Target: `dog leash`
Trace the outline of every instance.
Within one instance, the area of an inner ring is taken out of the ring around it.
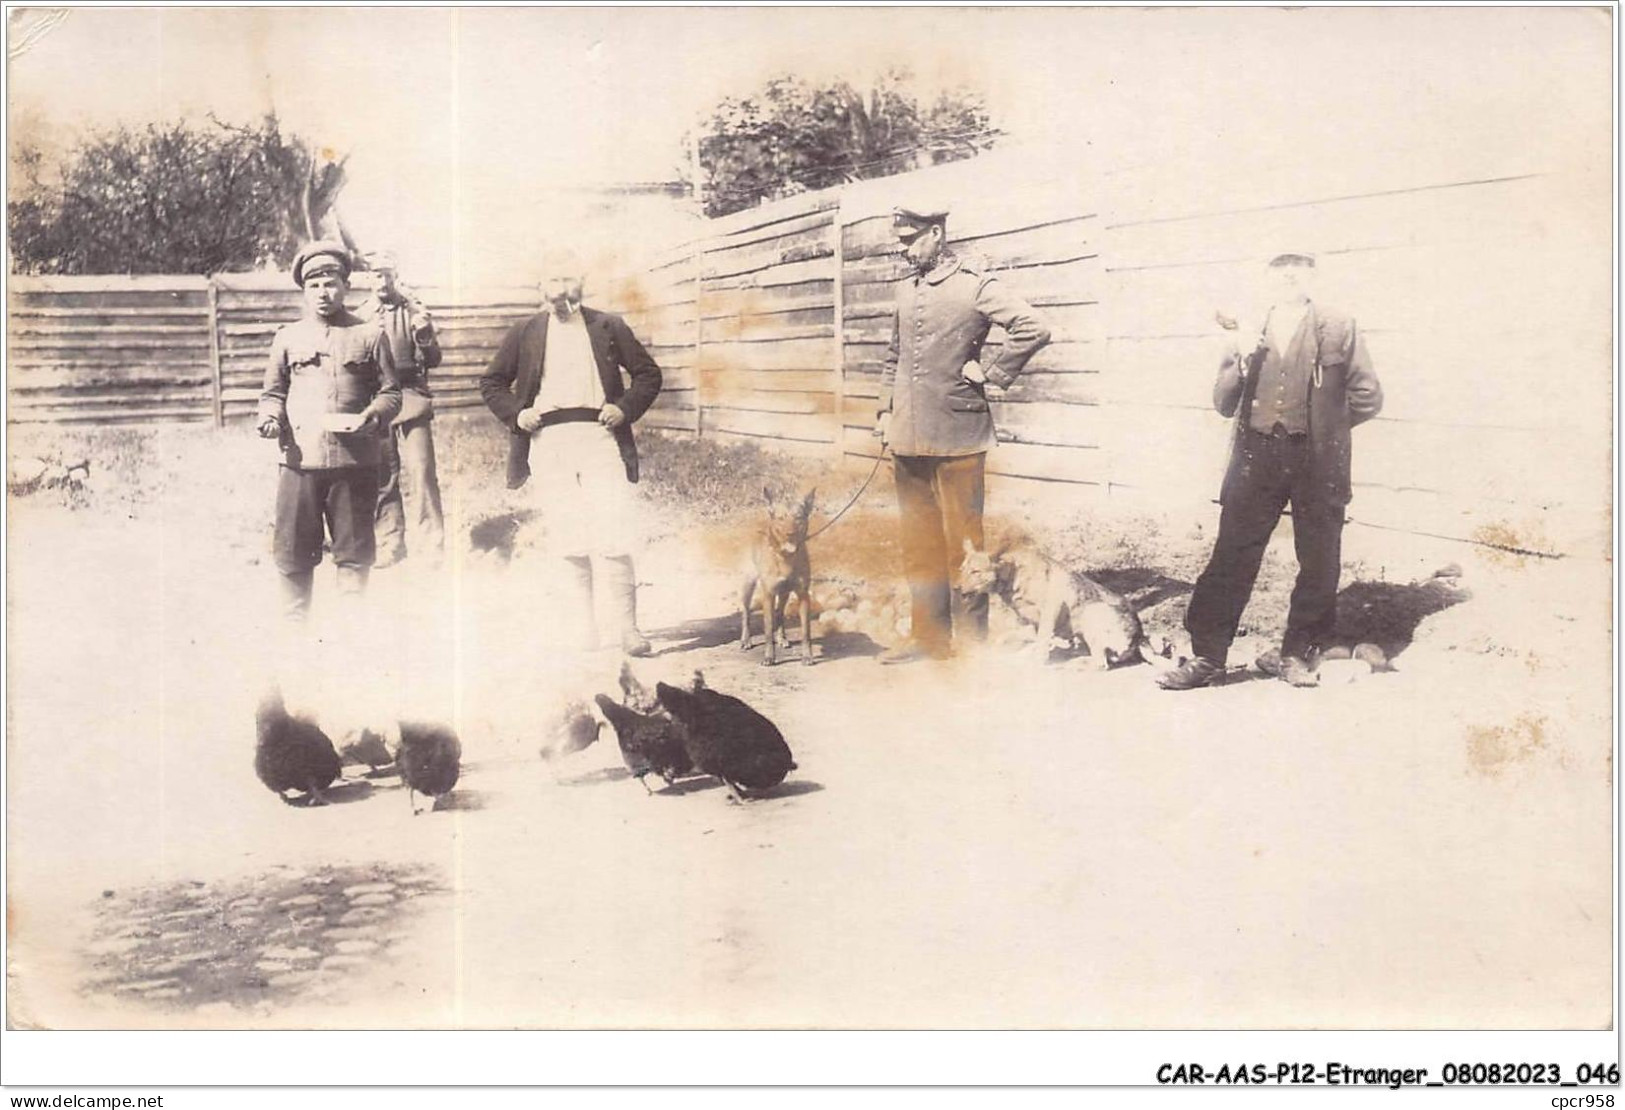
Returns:
[[[865,480],[845,506],[818,529],[807,536],[808,541],[814,539],[836,523],[861,497],[873,480],[886,456],[887,449],[883,446],[880,455],[876,458],[875,463]]]

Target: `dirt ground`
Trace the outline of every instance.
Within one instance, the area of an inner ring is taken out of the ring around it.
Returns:
[[[613,690],[618,654],[565,652],[550,621],[551,565],[528,548],[518,503],[498,489],[498,445],[481,423],[443,420],[440,440],[452,542],[448,565],[378,571],[363,611],[343,613],[320,575],[314,641],[297,646],[275,627],[268,521],[275,467],[269,450],[243,433],[74,434],[10,448],[90,455],[87,488],[12,497],[9,521],[8,931],[13,1025],[41,1027],[1602,1027],[1612,1020],[1610,568],[1602,560],[1535,560],[1348,529],[1344,624],[1397,650],[1395,672],[1305,691],[1241,674],[1225,686],[1176,696],[1156,689],[1145,665],[1095,674],[1075,660],[1040,666],[1002,647],[907,669],[875,665],[898,614],[886,479],[811,550],[823,598],[867,598],[864,618],[815,622],[818,662],[765,668],[735,645],[739,547],[762,481],[795,487],[816,469],[647,440],[653,542],[639,563],[644,625],[659,652],[639,673],[681,682],[694,672],[768,713],[791,743],[799,767],[773,796],[738,807],[703,778],[651,797],[625,773],[612,736],[551,768],[536,756],[551,720],[570,699]],[[400,713],[453,721],[465,744],[464,777],[442,810],[413,817],[394,774],[352,767],[327,808],[285,806],[253,776],[253,705],[271,677],[331,727]],[[1130,594],[1153,629],[1173,636],[1212,531],[1091,504],[1043,536],[1060,556]],[[1290,581],[1290,537],[1278,535],[1234,661],[1244,663],[1278,634]],[[1472,598],[1442,607],[1428,575],[1454,561]],[[864,475],[822,470],[820,504],[832,511]],[[993,488],[1002,528],[1026,513],[1022,489]]]

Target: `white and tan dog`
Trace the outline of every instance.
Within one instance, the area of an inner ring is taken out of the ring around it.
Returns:
[[[967,539],[957,587],[962,594],[986,593],[1001,600],[1026,624],[1037,629],[1037,639],[1030,650],[1039,661],[1047,661],[1056,640],[1087,647],[1089,665],[1097,670],[1142,661],[1165,664],[1166,658],[1151,649],[1136,610],[1126,599],[1084,574],[1070,570],[1028,546],[1016,543],[994,552],[978,550]]]

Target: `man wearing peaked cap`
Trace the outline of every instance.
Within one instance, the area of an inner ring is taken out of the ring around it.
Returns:
[[[909,242],[925,231],[934,226],[945,227],[948,214],[946,209],[923,206],[916,208],[900,206],[893,209],[893,232],[896,237],[905,242]]]
[[[972,641],[986,638],[987,595],[962,595],[952,589],[967,544],[982,548],[985,458],[995,441],[988,389],[1009,389],[1030,358],[1049,341],[1049,331],[1030,306],[995,279],[960,261],[947,247],[947,210],[915,206],[894,208],[892,228],[913,273],[899,282],[891,338],[882,371],[876,432],[893,452],[904,564],[912,595],[910,639],[881,655],[887,664],[947,656],[955,633]],[[1006,337],[996,357],[985,368],[981,362],[984,343],[993,325],[1003,327]],[[958,597],[962,612],[952,612]]]
[[[342,244],[318,241],[306,245],[297,255],[292,265],[292,276],[295,285],[303,289],[308,278],[323,274],[338,273],[347,283],[352,270],[352,265],[349,251]]]
[[[302,622],[310,606],[314,569],[321,561],[325,524],[343,595],[360,595],[374,560],[374,515],[378,491],[379,437],[400,408],[400,390],[391,353],[377,324],[350,313],[344,303],[350,270],[349,252],[342,245],[317,242],[298,252],[292,271],[303,292],[304,313],[298,321],[280,327],[273,337],[263,392],[258,405],[259,435],[279,441],[282,453],[275,507],[274,557],[283,585],[285,616]]]
[[[1260,668],[1298,687],[1316,686],[1315,659],[1335,633],[1337,592],[1341,568],[1341,535],[1350,498],[1351,428],[1378,414],[1384,399],[1360,330],[1352,318],[1311,298],[1309,286],[1316,266],[1313,255],[1295,250],[1272,255],[1267,268],[1276,292],[1259,334],[1238,336],[1250,349],[1231,343],[1222,361],[1213,393],[1213,405],[1224,417],[1235,417],[1231,453],[1220,495],[1222,508],[1213,552],[1191,595],[1184,624],[1191,637],[1193,657],[1157,680],[1164,689],[1185,690],[1206,686],[1221,676],[1273,530],[1290,503],[1294,544],[1299,566],[1281,648],[1258,659]]]

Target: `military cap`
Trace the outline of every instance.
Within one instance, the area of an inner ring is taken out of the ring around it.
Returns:
[[[900,206],[893,209],[893,232],[896,237],[906,242],[911,241],[932,226],[945,227],[948,211],[940,208],[913,208]]]
[[[399,272],[398,260],[394,252],[385,250],[368,253],[365,257],[367,268],[375,272],[382,271]]]
[[[292,269],[292,275],[296,285],[302,287],[307,279],[325,273],[336,272],[348,280],[351,270],[351,259],[348,251],[342,244],[322,241],[308,243],[295,258]]]
[[[1316,266],[1316,260],[1314,255],[1302,252],[1289,251],[1274,255],[1268,263],[1269,267],[1300,266],[1312,268]]]

